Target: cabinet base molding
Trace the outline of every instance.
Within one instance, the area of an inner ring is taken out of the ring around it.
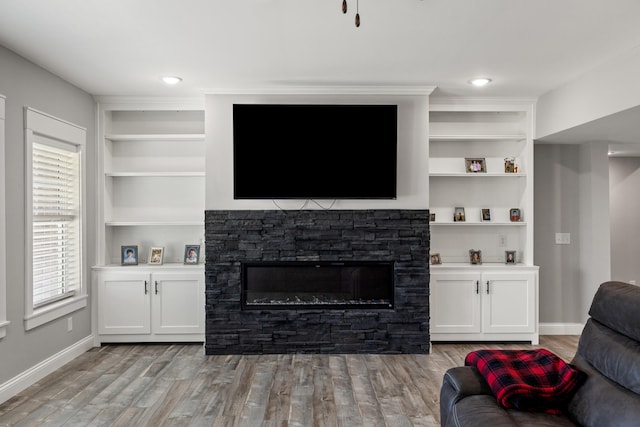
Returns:
[[[510,334],[506,333],[488,334],[483,334],[479,336],[478,334],[434,334],[430,334],[431,342],[513,342],[529,342],[533,345],[539,345],[539,333],[529,334]]]
[[[153,337],[146,335],[97,335],[97,345],[112,343],[140,343],[144,342],[151,343],[168,343],[173,342],[190,343],[204,343],[204,334],[193,335],[175,334],[163,336],[155,334]]]

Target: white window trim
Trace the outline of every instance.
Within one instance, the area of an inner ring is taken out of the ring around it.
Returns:
[[[0,174],[0,339],[6,336],[7,326],[11,323],[7,320],[6,305],[6,215],[5,210],[6,206],[5,193],[5,175],[4,172]],[[0,165],[3,165],[2,170],[6,171],[5,162],[5,97],[0,94]]]
[[[86,245],[86,128],[84,128],[31,108],[25,106],[25,181],[26,189],[25,193],[26,205],[25,216],[26,220],[25,293],[25,329],[29,330],[64,316],[87,306],[88,294],[88,281],[83,253]],[[80,219],[81,249],[80,259],[81,271],[81,283],[80,288],[72,297],[35,309],[33,307],[32,235],[33,231],[32,186],[32,148],[34,136],[41,136],[65,142],[77,146],[80,152],[80,204],[81,208]]]

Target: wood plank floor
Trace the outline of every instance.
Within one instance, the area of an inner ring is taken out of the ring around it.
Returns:
[[[450,367],[461,365],[467,352],[481,348],[533,348],[525,344],[435,344],[430,355],[248,355],[204,356],[201,344],[107,345],[89,351],[0,406],[0,426],[266,426],[270,427],[313,426],[439,426],[439,394],[443,373]],[[542,336],[540,346],[551,350],[567,361],[574,357],[578,336]]]

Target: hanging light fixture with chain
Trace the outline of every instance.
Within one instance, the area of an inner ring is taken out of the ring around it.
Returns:
[[[359,4],[359,0],[356,0],[356,9],[355,22],[355,26],[358,27],[360,26]],[[342,11],[345,15],[346,14],[348,9],[347,2],[348,1],[344,0],[342,2]]]

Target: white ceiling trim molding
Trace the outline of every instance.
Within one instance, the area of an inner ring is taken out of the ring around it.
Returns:
[[[109,106],[109,109],[117,109],[163,110],[170,108],[190,109],[197,110],[203,110],[205,102],[204,96],[200,97],[146,97],[124,96],[103,96],[95,95],[94,99],[96,103]]]
[[[342,85],[329,85],[325,86],[283,86],[261,87],[229,88],[213,88],[204,90],[204,94],[217,95],[397,95],[429,96],[436,88],[436,86],[430,85],[356,85],[352,86]]]
[[[486,106],[487,109],[495,109],[498,105],[502,111],[510,107],[513,107],[514,111],[521,111],[522,107],[525,106],[535,107],[537,100],[536,98],[500,97],[491,98],[491,97],[482,98],[470,97],[433,97],[430,101],[431,109],[435,109],[439,106],[447,106],[447,110],[452,111],[456,110],[467,111],[470,105],[478,107]]]

